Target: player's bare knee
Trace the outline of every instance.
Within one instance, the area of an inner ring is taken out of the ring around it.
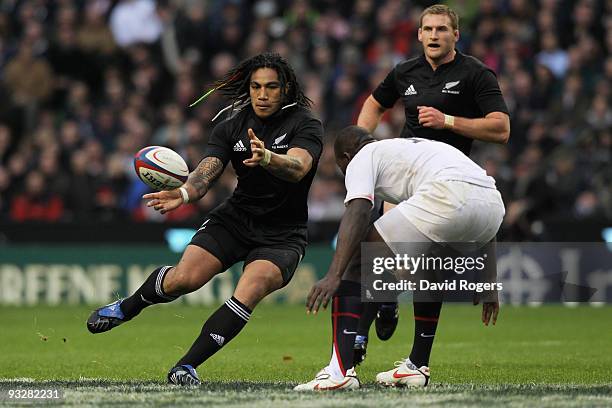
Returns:
[[[179,270],[176,266],[169,270],[166,274],[164,278],[162,287],[165,293],[170,294],[174,294],[177,290],[179,286],[180,278],[179,274]]]
[[[280,275],[275,271],[267,275],[265,280],[265,288],[267,293],[270,293],[282,287],[283,283],[282,275]]]
[[[251,282],[247,285],[243,285],[240,287],[238,287],[234,293],[234,297],[253,311],[255,307],[268,293],[264,285],[259,283]]]
[[[253,281],[253,290],[258,293],[264,296],[274,291],[282,286],[282,279],[279,279],[278,273],[274,271],[269,272],[260,274],[258,279]]]
[[[183,268],[179,266],[174,266],[166,275],[163,284],[163,288],[165,293],[172,295],[182,295],[188,293],[196,289],[193,289],[192,276]]]
[[[282,277],[278,271],[272,270],[267,271],[259,270],[257,271],[249,271],[250,273],[244,274],[239,282],[234,295],[236,298],[252,309],[267,295],[282,287],[283,282]]]

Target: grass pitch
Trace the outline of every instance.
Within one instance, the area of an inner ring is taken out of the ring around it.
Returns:
[[[261,305],[254,313],[244,332],[197,370],[205,384],[199,389],[186,390],[164,385],[166,372],[186,350],[199,333],[202,323],[214,309],[183,306],[165,306],[149,308],[133,321],[104,334],[90,335],[84,325],[91,307],[0,308],[0,405],[6,402],[6,390],[18,388],[62,388],[66,397],[58,405],[141,404],[171,406],[200,404],[224,406],[396,406],[409,403],[419,406],[462,405],[557,406],[612,406],[612,308],[546,306],[538,308],[503,307],[497,327],[483,327],[479,320],[481,307],[444,305],[431,361],[432,385],[424,390],[384,389],[373,383],[376,373],[393,367],[393,361],[403,359],[410,351],[413,326],[411,305],[402,305],[399,328],[391,340],[383,342],[376,339],[373,329],[366,362],[356,370],[365,388],[358,391],[317,394],[297,394],[291,391],[292,385],[311,379],[318,370],[327,364],[330,350],[329,311],[308,317],[300,306]]]

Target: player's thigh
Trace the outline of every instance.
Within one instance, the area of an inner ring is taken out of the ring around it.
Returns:
[[[195,290],[208,282],[217,274],[223,271],[223,267],[221,261],[207,250],[198,246],[190,244],[186,248],[179,262],[166,276],[164,280],[164,290],[168,293],[173,293],[177,291],[190,291]]]
[[[193,237],[189,244],[202,248],[216,258],[221,264],[221,271],[225,271],[238,262],[244,260],[250,250],[249,244],[235,231],[245,231],[244,226],[236,223],[233,219],[212,217],[203,224],[203,226]],[[248,230],[243,233],[248,235]]]
[[[177,267],[177,280],[185,285],[187,291],[193,291],[205,284],[217,274],[228,269],[237,262],[243,260],[249,252],[249,247],[235,231],[240,229],[240,226],[236,226],[233,219],[213,216],[204,221],[201,227],[193,237]]]
[[[435,181],[423,184],[416,193],[407,200],[399,204],[396,208],[400,210],[420,232],[429,238],[437,242],[456,243],[476,242],[484,244],[494,237],[501,223],[504,212],[501,196],[497,190],[483,187],[460,181]]]
[[[181,260],[171,274],[172,282],[177,290],[184,292],[194,291],[204,285],[217,274],[226,270],[234,264],[245,257],[248,252],[248,248],[236,234],[227,225],[228,221],[213,218],[207,220],[194,236],[185,251]]]
[[[246,266],[234,292],[234,297],[252,310],[264,297],[278,289],[284,286],[284,282],[280,268],[270,261],[261,259],[253,261]]]
[[[371,239],[376,239],[384,241],[393,254],[402,256],[406,255],[410,257],[419,257],[428,255],[431,251],[435,244],[433,241],[420,231],[402,211],[398,205],[384,214],[374,225],[375,231],[371,232]]]
[[[501,195],[496,189],[486,188],[478,186],[470,186],[470,190],[467,196],[466,205],[463,210],[467,213],[465,216],[470,222],[465,229],[463,240],[481,243],[487,243],[494,239],[502,223],[505,211]]]
[[[296,243],[295,245],[264,247],[259,247],[250,251],[245,260],[243,275],[240,280],[236,289],[236,297],[242,301],[241,296],[245,299],[244,303],[248,305],[250,301],[255,304],[268,294],[287,285],[292,278],[304,252],[304,248],[300,245]]]

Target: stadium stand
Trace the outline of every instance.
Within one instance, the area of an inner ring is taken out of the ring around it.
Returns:
[[[0,222],[5,225],[33,222],[76,223],[83,222],[196,223],[232,191],[235,179],[228,171],[204,200],[163,216],[145,207],[140,197],[147,188],[137,179],[132,166],[132,155],[145,145],[162,144],[178,151],[193,169],[199,162],[217,112],[224,106],[224,99],[215,94],[194,108],[187,108],[218,78],[241,59],[266,50],[277,51],[292,63],[325,127],[327,142],[310,198],[311,222],[338,222],[343,211],[343,183],[335,166],[331,141],[336,130],[354,122],[363,101],[395,63],[421,52],[416,37],[419,11],[434,2],[389,0],[260,0],[256,1],[140,0],[3,0],[0,5]],[[612,110],[611,106],[612,62],[612,2],[592,0],[508,0],[458,1],[446,2],[461,15],[459,48],[483,61],[496,72],[511,115],[511,136],[508,145],[477,144],[471,156],[495,177],[508,209],[500,238],[507,240],[562,240],[556,224],[569,221],[610,223],[612,219]],[[377,130],[378,138],[398,136],[405,117],[398,103]]]

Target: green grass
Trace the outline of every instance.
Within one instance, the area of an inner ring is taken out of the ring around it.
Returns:
[[[291,392],[291,385],[308,380],[328,362],[330,347],[329,313],[307,317],[303,307],[262,305],[255,312],[242,334],[197,370],[206,384],[199,390],[181,390],[163,385],[166,372],[191,344],[212,308],[180,307],[169,306],[148,309],[135,320],[110,332],[94,336],[88,333],[84,324],[91,308],[67,307],[0,308],[0,390],[41,382],[66,389],[66,403],[75,405],[140,402],[148,404],[205,404],[267,406],[278,403],[299,406],[391,406],[408,401],[421,405],[487,405],[503,403],[510,406],[539,405],[597,406],[612,405],[612,341],[611,308],[545,306],[538,308],[503,308],[497,327],[484,327],[479,321],[480,311],[478,307],[452,305],[444,307],[431,360],[432,386],[425,390],[380,389],[373,382],[376,373],[393,367],[393,362],[409,354],[413,329],[410,306],[403,306],[398,331],[389,342],[371,341],[366,362],[357,370],[365,389],[331,395],[297,395]]]

